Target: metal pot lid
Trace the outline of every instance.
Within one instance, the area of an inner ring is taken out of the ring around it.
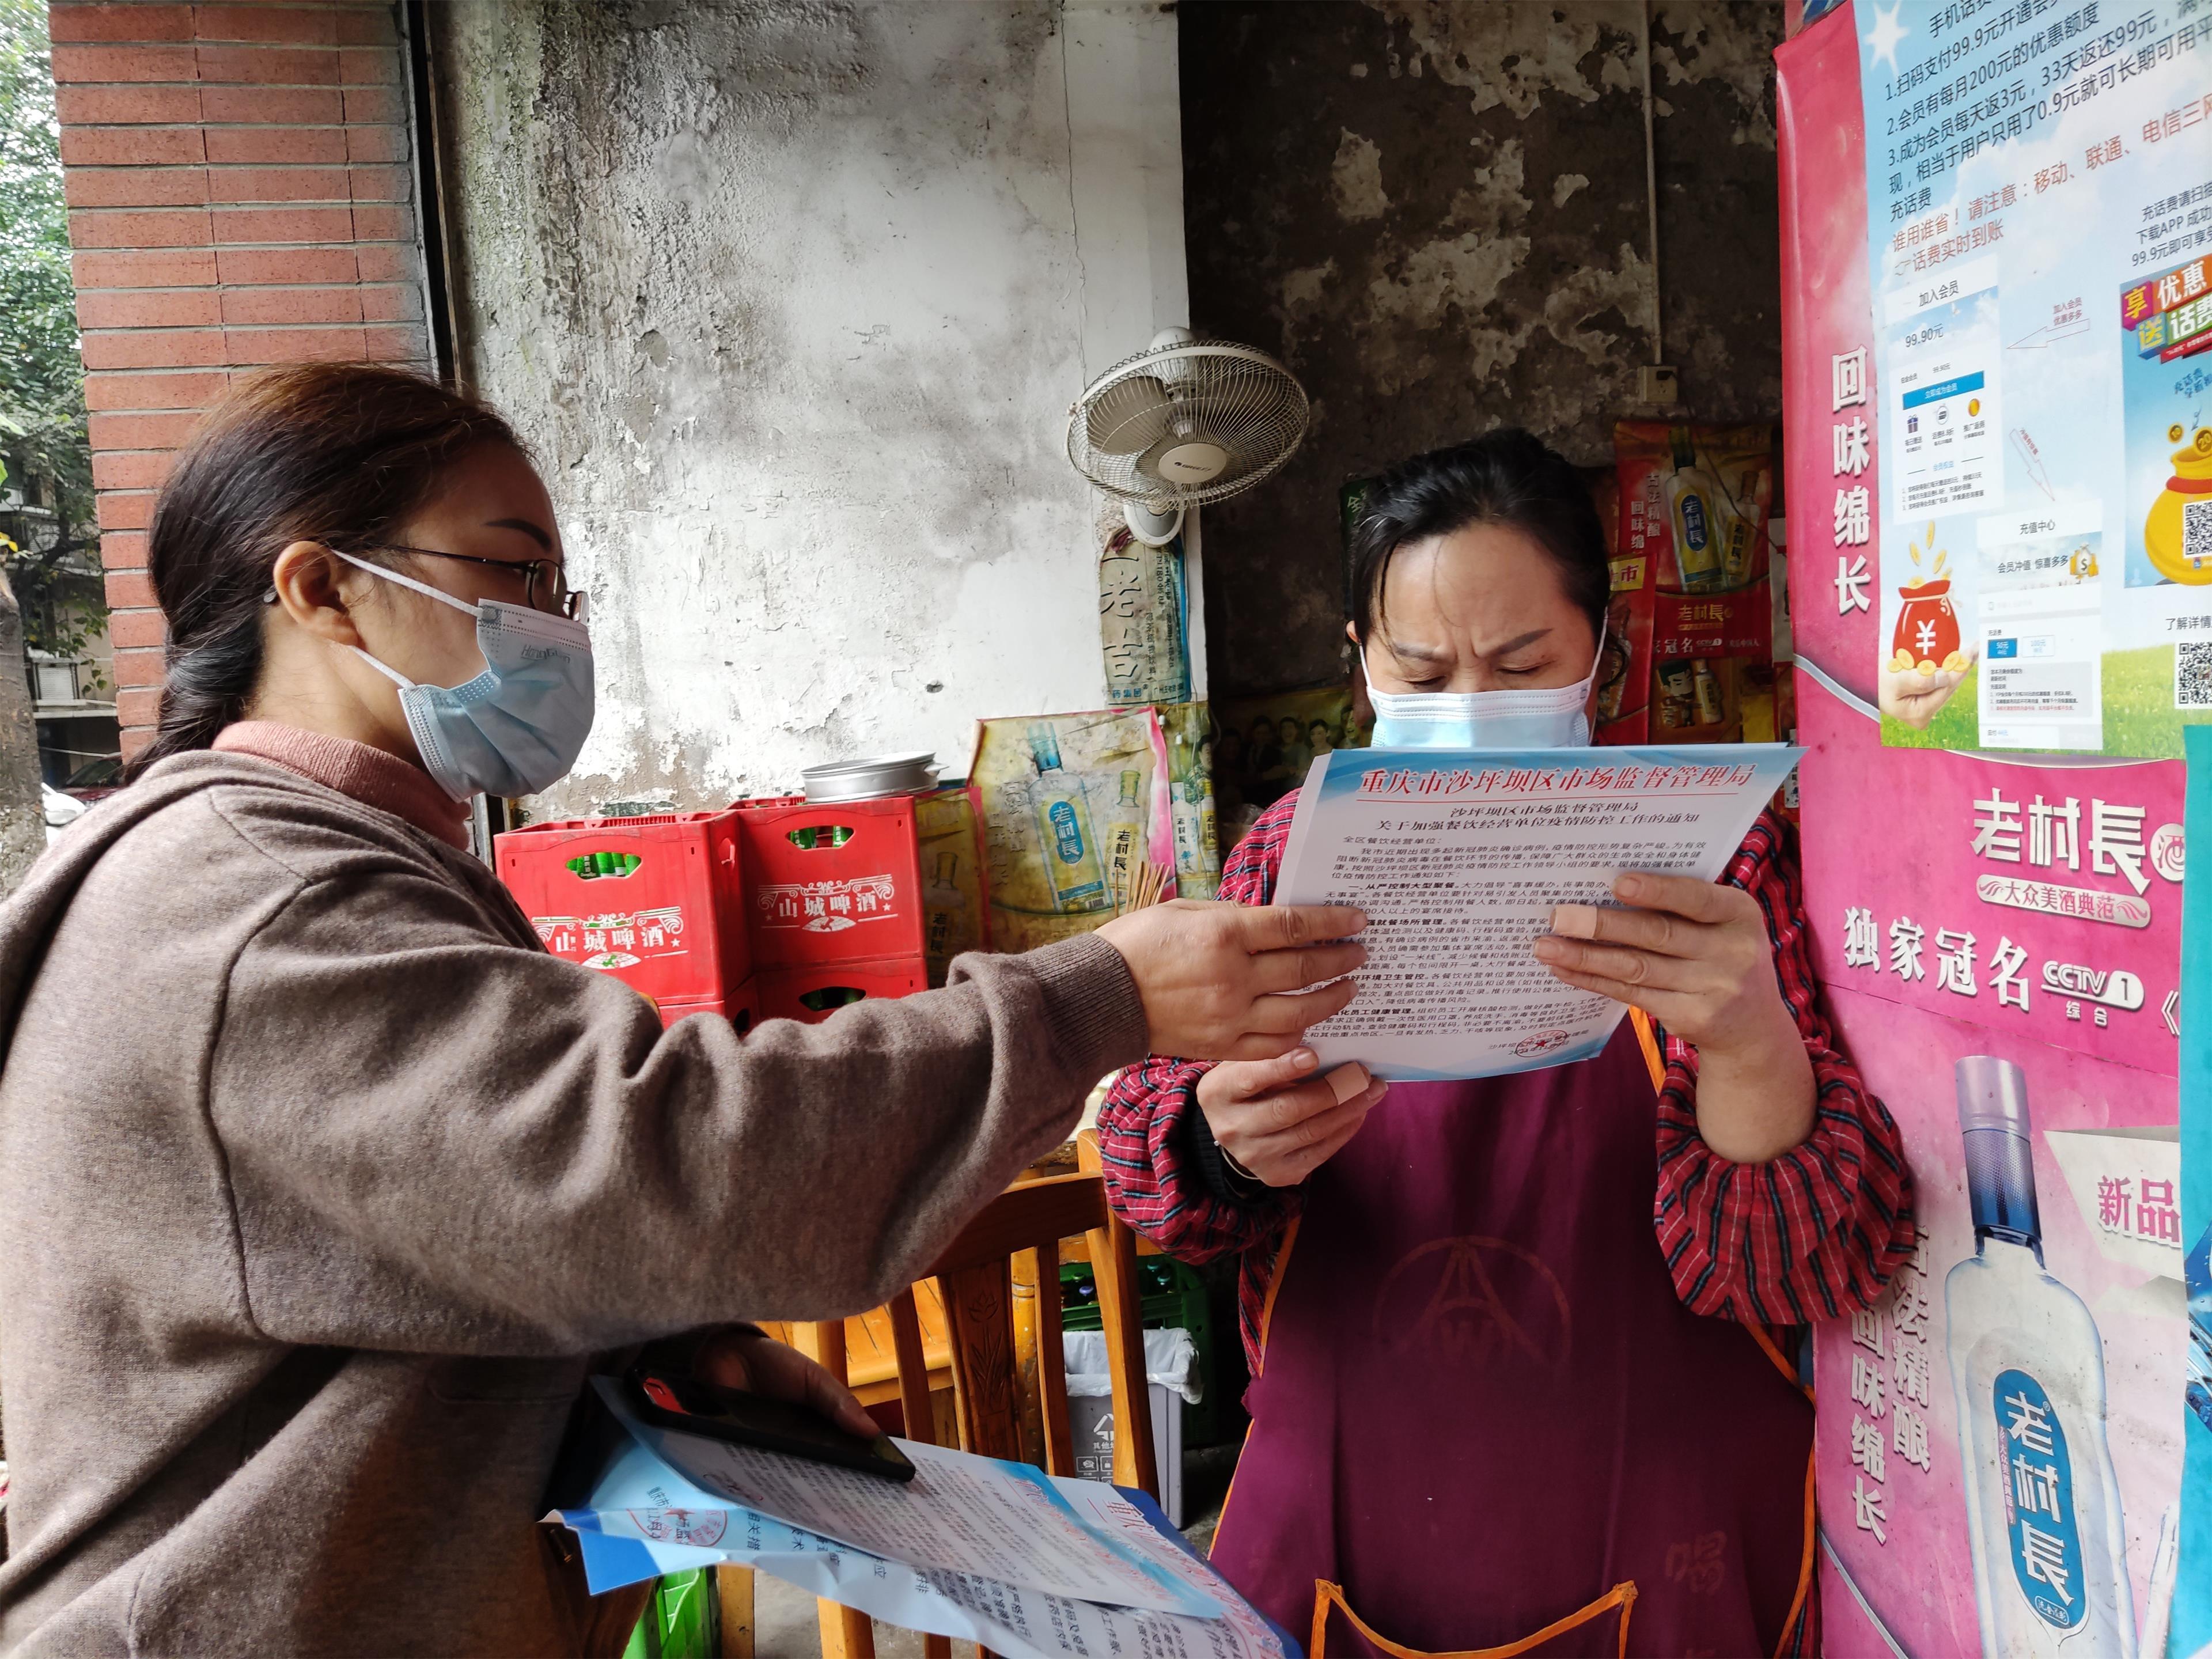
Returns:
[[[803,792],[808,801],[823,803],[855,800],[923,791],[933,787],[937,768],[934,754],[927,750],[825,763],[804,769],[801,775]]]

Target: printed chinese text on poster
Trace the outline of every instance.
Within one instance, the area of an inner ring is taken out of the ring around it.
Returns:
[[[2182,725],[2212,718],[2212,15],[2195,0],[1962,0],[1859,9],[1874,317],[1870,345],[1836,355],[1832,366],[1832,509],[1842,600],[1875,610],[1881,623],[1877,675],[1887,742],[1915,746],[2178,757]],[[1869,437],[1879,437],[1880,480],[1869,470]]]

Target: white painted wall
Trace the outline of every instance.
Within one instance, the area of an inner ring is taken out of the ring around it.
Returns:
[[[975,717],[1097,707],[1103,696],[1093,580],[1098,502],[1064,457],[1066,410],[1088,378],[1185,314],[1175,15],[1148,4],[933,0],[842,6],[635,8],[623,21],[543,0],[462,0],[442,11],[441,58],[465,368],[538,447],[575,566],[592,591],[601,712],[575,778],[540,803],[554,814],[660,788],[693,806],[792,783],[803,765],[858,753],[929,747],[957,773]]]

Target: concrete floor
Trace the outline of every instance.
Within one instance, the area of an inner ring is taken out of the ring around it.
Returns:
[[[817,1605],[813,1596],[781,1581],[763,1575],[756,1580],[756,1659],[817,1659],[820,1650]],[[1202,1554],[1209,1549],[1239,1448],[1233,1445],[1186,1449],[1184,1459],[1185,1536]],[[874,1626],[877,1659],[922,1659],[922,1641],[920,1634],[878,1623]]]

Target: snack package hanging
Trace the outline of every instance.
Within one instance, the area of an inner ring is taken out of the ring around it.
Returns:
[[[1154,708],[1143,708],[980,721],[969,780],[983,823],[989,941],[994,951],[1019,951],[1093,929],[1112,917],[1133,890],[1139,866],[1146,860],[1173,873],[1176,859],[1166,739]]]
[[[1613,680],[1601,672],[1598,742],[1744,742],[1747,700],[1761,728],[1771,729],[1772,618],[1767,520],[1773,503],[1774,464],[1771,430],[1765,427],[1672,426],[1654,422],[1621,422],[1614,428],[1620,528],[1613,565],[1616,609],[1622,612],[1621,673]],[[1639,628],[1648,606],[1648,657],[1638,665]]]

